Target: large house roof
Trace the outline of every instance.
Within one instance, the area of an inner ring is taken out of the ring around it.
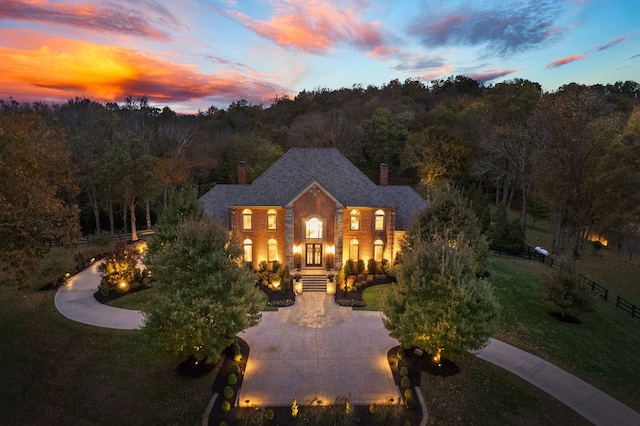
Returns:
[[[228,208],[246,206],[285,206],[297,197],[303,190],[316,183],[325,190],[339,203],[344,207],[396,207],[396,229],[406,229],[414,215],[420,210],[426,207],[426,201],[408,186],[383,186],[375,184],[335,148],[291,148],[256,180],[248,185],[217,185],[202,197],[207,213],[224,220],[229,224]]]

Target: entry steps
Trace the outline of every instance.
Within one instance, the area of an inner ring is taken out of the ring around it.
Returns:
[[[327,286],[327,281],[326,274],[316,274],[312,275],[311,274],[307,275],[302,275],[302,285],[303,295],[305,291],[306,292],[326,292]]]

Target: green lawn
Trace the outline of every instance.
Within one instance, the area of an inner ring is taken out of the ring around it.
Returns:
[[[152,287],[151,288],[135,292],[116,299],[112,300],[107,303],[110,306],[126,309],[143,310],[148,307],[153,303],[153,297],[158,288]]]
[[[620,310],[615,309],[615,302],[597,300],[595,312],[579,315],[582,324],[578,325],[559,322],[551,315],[541,296],[541,284],[551,272],[550,268],[538,262],[502,257],[492,253],[489,257],[488,269],[491,273],[490,282],[494,285],[495,293],[503,307],[499,330],[496,337],[541,357],[574,374],[635,409],[640,410],[640,367],[637,350],[640,345],[640,324]]]
[[[156,353],[143,339],[139,332],[103,329],[73,322],[65,318],[56,311],[53,301],[54,291],[41,292],[29,290],[20,290],[4,285],[0,287],[0,411],[0,424],[98,424],[102,425],[141,424],[199,424],[211,395],[213,373],[199,379],[186,379],[178,376],[176,359]]]
[[[422,372],[421,387],[429,413],[429,425],[515,425],[522,426],[553,425],[591,425],[588,421],[574,411],[543,391],[499,367],[475,357],[471,353],[456,358],[455,362],[462,369],[458,374],[448,377],[438,377]]]
[[[366,304],[366,307],[354,307],[353,310],[379,311],[381,310],[380,304],[383,297],[385,290],[392,284],[381,284],[366,288],[363,292],[363,298]]]

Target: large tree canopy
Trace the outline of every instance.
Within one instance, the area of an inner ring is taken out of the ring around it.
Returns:
[[[480,232],[473,212],[467,207],[461,195],[451,189],[436,197],[436,201],[421,215],[409,233],[408,244],[404,247],[403,262],[400,266],[396,284],[383,304],[386,329],[406,347],[417,347],[435,355],[438,361],[443,350],[453,354],[482,347],[490,335],[499,309],[488,283],[476,277],[482,260],[479,248],[486,252],[487,244]]]
[[[258,323],[261,309],[264,304],[264,296],[254,285],[254,274],[241,265],[241,248],[234,242],[228,240],[228,233],[222,226],[204,217],[198,221],[187,222],[181,226],[176,241],[166,246],[163,252],[146,262],[157,281],[158,290],[154,303],[145,311],[146,319],[143,331],[162,348],[177,356],[192,357],[217,363],[224,348],[234,342],[237,333]]]
[[[73,243],[79,234],[78,221],[78,209],[74,201],[79,189],[75,183],[65,136],[48,121],[46,112],[20,107],[16,103],[4,104],[0,105],[0,207],[0,259],[8,264],[11,274],[9,279],[23,284],[30,272],[37,272],[38,259],[48,251],[50,241]]]

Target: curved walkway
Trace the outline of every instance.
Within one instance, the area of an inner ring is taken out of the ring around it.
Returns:
[[[250,353],[244,380],[239,396],[240,404],[259,405],[289,405],[294,394],[299,402],[310,399],[332,402],[336,397],[351,394],[354,403],[366,403],[397,398],[398,394],[386,358],[388,350],[399,343],[384,329],[381,312],[354,311],[340,307],[334,303],[330,295],[306,293],[298,297],[296,305],[273,312],[264,312],[260,323],[239,335],[249,343]],[[640,425],[640,414],[576,377],[538,357],[495,339],[490,339],[489,344],[475,354],[480,358],[497,365],[519,376],[553,396],[596,425]],[[55,305],[62,315],[75,321],[101,327],[120,329],[138,329],[143,325],[144,319],[142,312],[116,308],[100,304],[93,296],[100,281],[97,263],[68,281],[55,295]]]
[[[117,308],[102,304],[93,297],[99,286],[101,278],[98,268],[100,262],[96,262],[91,266],[68,280],[66,284],[57,291],[54,300],[57,310],[66,317],[74,321],[99,327],[117,329],[136,329],[141,328],[144,322],[144,315],[139,311]]]

